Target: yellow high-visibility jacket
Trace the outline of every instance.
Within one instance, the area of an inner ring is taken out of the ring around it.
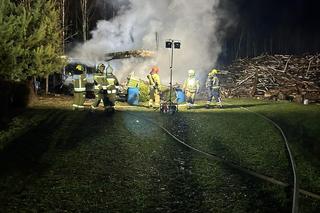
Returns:
[[[183,87],[184,90],[192,93],[198,92],[200,87],[199,81],[194,77],[188,77],[188,79],[184,82]]]
[[[161,90],[161,86],[160,77],[158,74],[150,74],[147,76],[149,81],[149,86],[152,87],[153,87],[153,89]]]

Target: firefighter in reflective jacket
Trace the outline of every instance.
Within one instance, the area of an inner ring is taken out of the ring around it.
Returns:
[[[186,97],[186,101],[188,109],[189,109],[193,106],[195,99],[196,93],[200,92],[199,91],[200,86],[199,82],[196,78],[195,75],[195,71],[193,70],[189,70],[188,73],[188,77],[186,81],[185,81],[183,85],[183,89],[185,92]]]
[[[107,68],[106,69],[106,83],[104,87],[103,85],[104,96],[103,100],[105,108],[108,111],[114,111],[114,108],[117,95],[119,87],[119,83],[117,78],[116,77],[113,73],[113,68],[108,64]]]
[[[156,108],[160,107],[160,96],[161,86],[159,74],[159,69],[157,66],[153,66],[151,71],[150,72],[147,76],[149,84],[149,96],[150,94],[149,103],[149,107],[153,107]]]
[[[74,96],[73,109],[82,109],[84,108],[83,103],[84,105],[86,88],[85,86],[86,82],[86,77],[84,73],[84,67],[81,65],[77,65],[73,77],[74,92]]]
[[[213,69],[208,75],[206,83],[207,95],[208,99],[207,100],[206,108],[210,108],[210,104],[213,98],[214,98],[219,107],[222,108],[222,106],[220,94],[220,84],[218,76],[217,78],[218,70],[214,69]]]
[[[94,88],[95,98],[94,102],[91,107],[92,109],[96,109],[99,105],[102,99],[103,100],[104,98],[103,87],[106,83],[106,75],[104,74],[105,66],[105,65],[101,63],[101,64],[98,65],[97,73],[95,73],[94,78]]]

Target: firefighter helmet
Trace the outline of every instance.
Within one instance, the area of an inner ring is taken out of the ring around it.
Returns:
[[[189,77],[194,77],[195,75],[195,70],[190,69],[189,71],[188,69],[188,73]]]
[[[76,70],[84,72],[82,71],[84,71],[84,67],[82,65],[78,64],[76,67]]]
[[[98,68],[97,71],[101,73],[103,73],[105,69],[105,65],[102,63],[100,63],[97,68]]]
[[[159,67],[157,66],[153,66],[151,70],[150,74],[154,74],[159,72]]]
[[[113,69],[111,65],[109,63],[106,69],[106,74],[109,75],[113,74]]]
[[[214,75],[218,73],[219,71],[216,69],[212,69],[210,73],[212,75]]]

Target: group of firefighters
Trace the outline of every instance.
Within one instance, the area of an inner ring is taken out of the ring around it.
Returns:
[[[119,87],[119,83],[116,77],[113,73],[113,68],[108,64],[107,68],[103,63],[98,65],[97,71],[94,75],[94,89],[95,99],[91,106],[92,111],[93,110],[97,109],[102,99],[106,111],[114,111],[115,104],[117,92]],[[77,65],[73,76],[74,90],[74,96],[73,109],[83,109],[85,100],[86,90],[86,83],[87,81],[86,76],[84,73],[84,67],[81,65]]]
[[[206,82],[207,98],[206,108],[210,108],[211,103],[213,99],[217,102],[218,107],[222,108],[220,93],[220,84],[219,79],[217,75],[219,70],[213,69],[208,74]],[[185,81],[183,85],[183,89],[186,97],[186,102],[188,110],[194,105],[196,96],[199,92],[200,86],[199,80],[197,80],[195,70],[188,70],[188,77]],[[150,94],[149,107],[154,107],[156,108],[160,106],[160,89],[161,83],[160,85],[159,68],[154,66],[151,71],[149,75],[147,76],[149,81],[149,90]]]
[[[102,63],[97,66],[97,71],[94,75],[94,89],[95,99],[91,106],[92,111],[93,110],[97,109],[102,99],[106,111],[114,111],[114,108],[119,86],[119,82],[113,73],[113,69],[110,65],[106,66]],[[81,65],[77,65],[73,76],[74,90],[74,96],[73,109],[83,109],[85,100],[86,90],[86,84],[87,80],[84,71],[84,67]],[[149,74],[147,75],[149,87],[149,107],[158,108],[160,107],[160,102],[161,86],[159,73],[159,69],[157,66],[153,66]],[[211,101],[214,99],[219,107],[222,107],[220,92],[220,86],[219,79],[217,76],[219,70],[213,69],[208,74],[206,82],[207,98],[206,108],[210,108]],[[188,76],[183,85],[183,89],[185,94],[187,107],[189,110],[194,105],[196,96],[199,92],[200,86],[199,80],[197,80],[195,70],[188,70]]]

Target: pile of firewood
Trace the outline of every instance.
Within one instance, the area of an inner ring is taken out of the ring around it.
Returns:
[[[240,59],[236,61],[227,68],[228,74],[222,76],[223,88],[222,92],[225,97],[256,97],[285,100],[293,100],[297,102],[301,102],[305,99],[312,101],[320,101],[320,54],[316,55],[299,56],[283,55],[264,55],[254,58]]]

